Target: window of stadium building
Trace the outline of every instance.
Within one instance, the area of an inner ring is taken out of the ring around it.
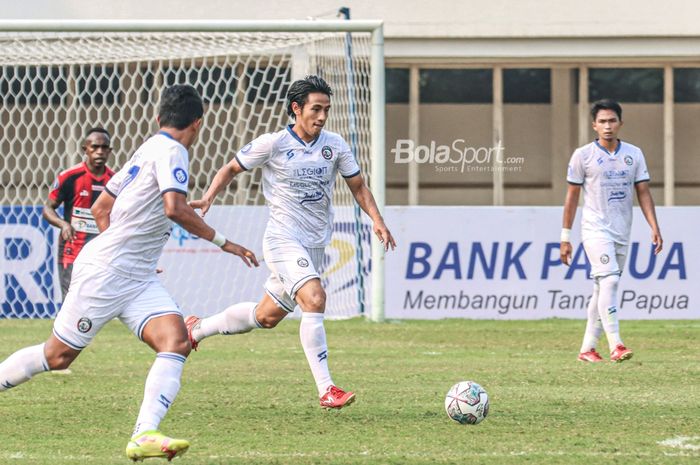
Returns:
[[[505,69],[503,72],[503,99],[505,104],[549,104],[551,100],[551,70],[547,68],[522,68],[520,69]]]
[[[404,104],[409,103],[409,69],[405,68],[386,68],[385,87],[386,103],[393,104]]]
[[[676,103],[696,103],[700,102],[700,68],[678,68],[674,70],[674,99]]]
[[[625,103],[661,103],[663,99],[663,69],[659,68],[590,68],[589,73],[589,100],[593,101],[605,98],[610,98]],[[576,80],[578,85],[578,73]]]
[[[420,103],[492,103],[492,69],[421,69],[420,74]]]

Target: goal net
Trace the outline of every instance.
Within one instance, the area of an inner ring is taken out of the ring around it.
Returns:
[[[218,170],[247,142],[264,133],[278,131],[291,122],[286,114],[285,94],[292,81],[312,73],[322,77],[333,87],[332,109],[326,129],[342,134],[354,151],[368,183],[370,175],[370,33],[331,32],[0,32],[0,150],[1,244],[0,273],[3,277],[0,317],[53,317],[60,307],[61,296],[57,270],[58,231],[41,218],[42,205],[58,173],[83,161],[81,146],[87,129],[99,125],[111,132],[114,149],[108,163],[116,172],[128,159],[137,147],[158,130],[155,118],[161,90],[172,84],[192,84],[205,100],[204,126],[190,153],[190,199],[200,198]],[[248,270],[240,260],[175,226],[160,263],[165,272],[159,275],[184,312],[205,315],[215,313],[235,302],[260,299],[268,272],[264,264],[258,270]],[[328,296],[328,316],[347,317],[363,313],[370,302],[368,282],[371,231],[367,217],[363,220],[342,177],[336,184],[334,233],[321,272]],[[206,220],[233,240],[261,254],[261,241],[267,217],[261,185],[260,169],[240,174],[228,189],[220,194]]]

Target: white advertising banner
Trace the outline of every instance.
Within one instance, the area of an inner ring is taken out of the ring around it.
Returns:
[[[594,283],[588,276],[590,267],[580,242],[580,208],[572,235],[574,250],[572,267],[565,267],[559,260],[559,239],[562,215],[562,207],[393,207],[386,210],[386,220],[400,246],[386,255],[386,318],[429,319],[452,318],[495,319],[585,318],[587,304]],[[697,238],[700,230],[700,207],[660,207],[657,212],[665,243],[663,253],[654,256],[649,228],[640,210],[635,208],[631,240],[618,293],[620,319],[700,319],[700,242]]]

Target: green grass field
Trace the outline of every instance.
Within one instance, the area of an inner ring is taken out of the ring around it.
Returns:
[[[190,464],[500,464],[590,464],[595,463],[688,464],[700,461],[700,369],[698,363],[700,321],[622,322],[623,335],[636,356],[623,364],[584,365],[575,361],[584,322],[559,320],[506,322],[457,320],[372,323],[357,319],[327,322],[331,368],[336,384],[357,391],[358,401],[345,411],[327,412],[317,407],[316,391],[298,340],[298,322],[283,322],[276,330],[208,339],[186,364],[181,392],[161,427],[166,433],[191,440],[191,450],[173,463]],[[43,374],[28,383],[0,395],[0,464],[129,464],[123,452],[139,408],[144,381],[154,355],[117,323],[110,323],[73,366],[71,375]],[[454,382],[468,378],[480,382],[492,399],[489,417],[477,426],[462,426],[447,419],[443,405],[445,393]],[[52,321],[0,320],[0,359],[21,347],[41,341],[49,334]]]

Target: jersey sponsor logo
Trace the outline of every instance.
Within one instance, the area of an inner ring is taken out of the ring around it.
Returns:
[[[298,168],[294,169],[294,176],[298,177],[319,176],[328,174],[328,166],[322,167],[306,167]]]
[[[297,258],[297,262],[298,266],[305,268],[309,266],[309,261],[302,257],[298,259]]]
[[[92,327],[92,322],[88,317],[84,317],[79,319],[77,326],[78,331],[82,333],[86,333],[90,331]]]
[[[624,161],[626,165],[631,166],[633,164],[633,160],[631,156],[628,155],[624,157]]]
[[[325,146],[323,147],[322,148],[321,153],[324,159],[329,160],[333,157],[333,152],[331,147],[329,146]]]
[[[602,254],[600,257],[600,262],[603,264],[608,264],[610,259],[609,260],[609,256],[606,254]]]
[[[611,191],[608,197],[608,202],[618,201],[626,199],[627,195],[626,191],[621,190],[617,190],[615,191]]]
[[[252,147],[252,142],[247,144],[242,148],[241,148],[240,152],[244,154],[248,153],[251,149]]]
[[[628,176],[629,172],[629,170],[607,170],[609,171],[604,171],[604,177],[608,179],[615,179],[624,178]]]
[[[186,183],[186,182],[188,178],[187,174],[184,169],[178,167],[173,170],[173,175],[175,179],[178,183],[182,184]]]
[[[324,193],[321,191],[316,191],[312,192],[307,192],[303,193],[303,197],[300,203],[303,204],[309,202],[315,202],[320,200],[324,197]]]

